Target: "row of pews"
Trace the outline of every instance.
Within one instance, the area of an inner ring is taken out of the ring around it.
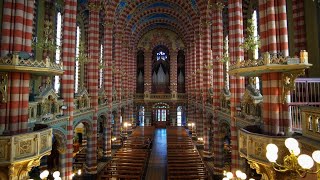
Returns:
[[[133,132],[130,137],[123,141],[123,147],[118,150],[113,156],[111,161],[107,164],[105,168],[99,177],[99,179],[104,180],[118,180],[123,179],[138,180],[144,179],[146,173],[150,152],[151,143],[153,138],[154,131],[154,127],[137,127]]]
[[[182,127],[167,127],[167,180],[180,179],[193,179],[204,180],[208,179],[208,172],[203,161],[202,160],[190,137],[187,134],[186,130]]]

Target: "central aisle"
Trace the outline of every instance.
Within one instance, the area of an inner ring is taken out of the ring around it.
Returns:
[[[166,129],[155,129],[153,145],[152,146],[152,150],[150,155],[148,167],[145,180],[165,180],[166,178],[167,152],[167,133]]]

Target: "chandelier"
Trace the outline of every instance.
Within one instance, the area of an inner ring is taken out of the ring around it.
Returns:
[[[318,163],[319,165],[320,161],[320,150],[317,150],[312,153],[312,157],[306,154],[300,154],[300,150],[298,141],[296,139],[292,138],[287,138],[285,141],[285,145],[288,149],[290,153],[290,154],[285,156],[283,159],[283,164],[279,164],[276,162],[278,158],[278,147],[274,144],[268,144],[266,147],[267,152],[266,155],[267,159],[271,162],[274,169],[275,170],[279,172],[291,172],[290,174],[292,178],[297,178],[298,176],[303,177],[304,177],[309,173],[314,174],[318,173],[320,169],[316,171],[311,171],[311,169],[314,165],[314,162]]]

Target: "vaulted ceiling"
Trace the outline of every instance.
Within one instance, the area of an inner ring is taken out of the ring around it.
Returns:
[[[96,3],[100,4],[102,8],[101,15],[101,25],[107,22],[113,24],[113,34],[117,33],[121,34],[123,38],[131,43],[131,45],[136,45],[144,34],[152,30],[159,28],[171,30],[177,34],[186,43],[192,42],[199,32],[200,24],[203,23],[205,17],[210,18],[213,8],[214,3],[218,2],[222,2],[227,9],[228,0],[78,0],[79,7],[79,12],[88,22],[88,4],[92,3]],[[258,0],[242,0],[244,18],[248,15],[247,8],[253,4],[257,4]]]

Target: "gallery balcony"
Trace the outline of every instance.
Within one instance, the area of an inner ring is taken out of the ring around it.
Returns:
[[[34,59],[29,55],[27,53],[21,52],[19,53],[0,58],[0,71],[15,72],[28,72],[34,74],[39,74],[44,75],[42,74],[51,75],[59,75],[63,74],[63,71],[62,64],[57,64],[53,62],[48,58],[44,60],[38,60]]]
[[[44,156],[50,154],[52,149],[52,128],[45,128],[36,131],[19,134],[8,136],[0,136],[0,172],[5,173],[3,174],[10,175],[4,179],[11,179],[9,180],[18,179],[24,179],[28,177],[28,173],[32,167],[39,166],[40,164],[40,159]]]

